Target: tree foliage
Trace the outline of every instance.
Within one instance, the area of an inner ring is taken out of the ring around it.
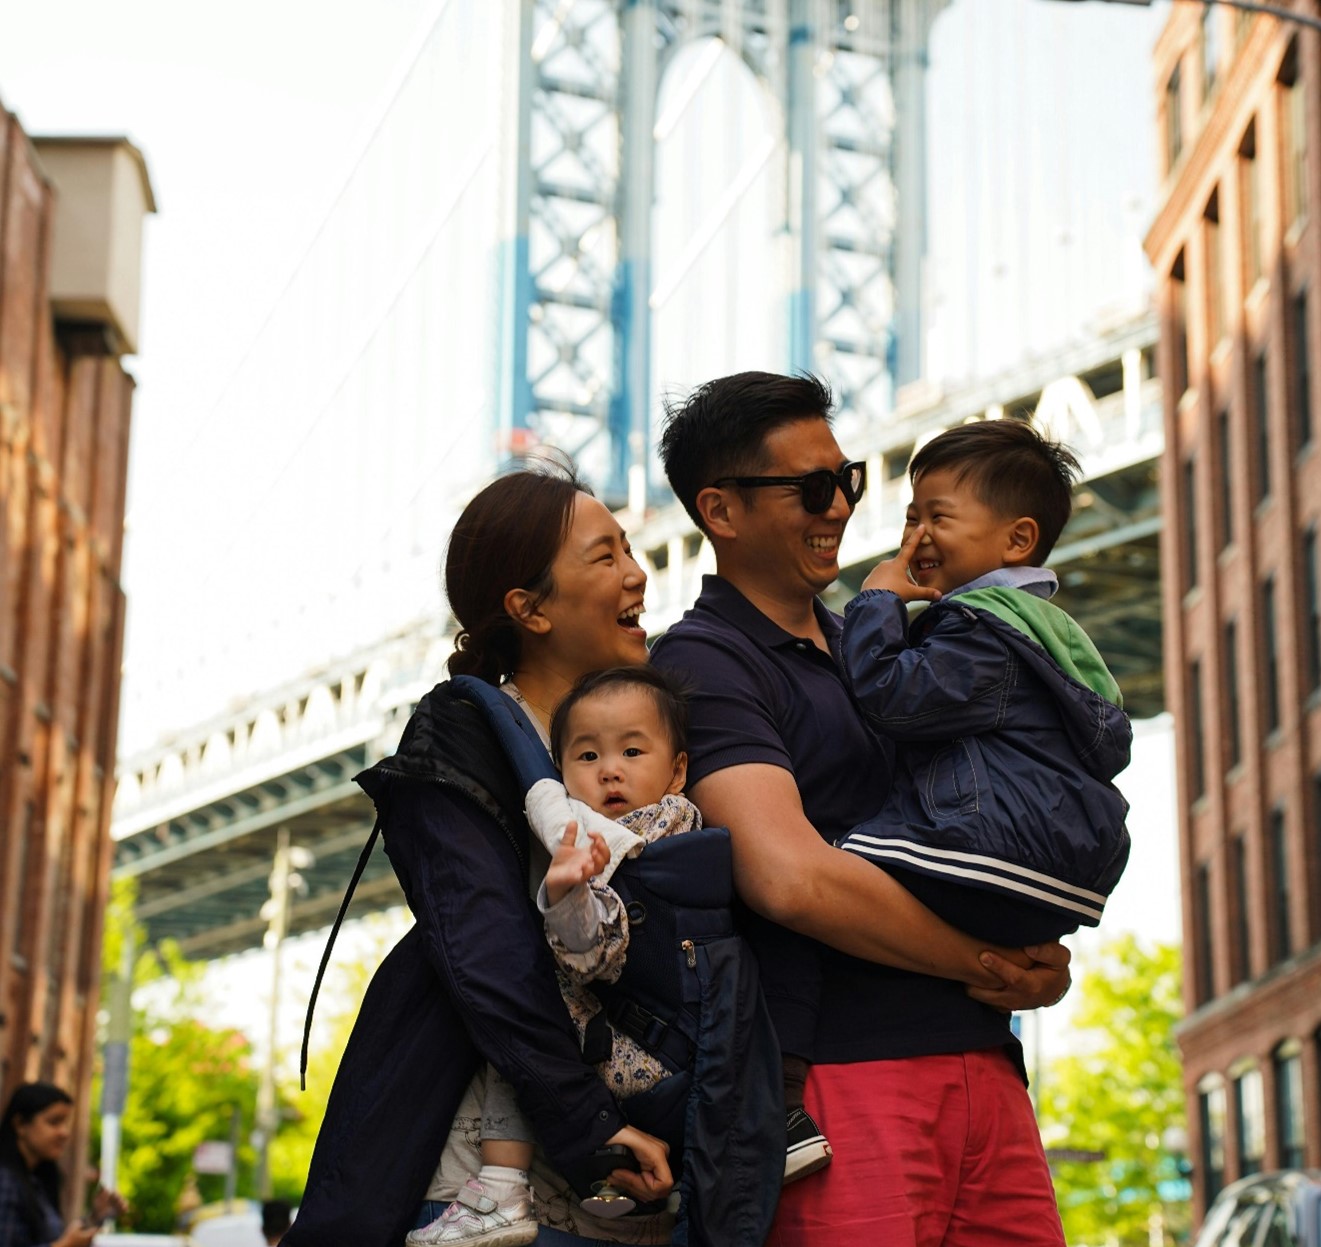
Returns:
[[[239,1181],[250,1176],[254,1158],[248,1142],[255,1106],[257,1079],[248,1038],[235,1028],[209,1026],[199,987],[202,968],[187,961],[172,943],[142,948],[142,935],[133,918],[134,892],[131,881],[116,881],[107,913],[103,981],[109,994],[121,966],[125,941],[131,938],[139,949],[132,966],[134,996],[127,1099],[122,1119],[119,1188],[131,1205],[125,1224],[141,1231],[168,1232],[175,1227],[180,1199],[192,1178],[192,1156],[202,1141],[238,1139]],[[201,1175],[196,1178],[198,1193],[203,1200],[223,1197],[224,1175]]]
[[[1182,1015],[1180,953],[1176,946],[1144,943],[1129,933],[1109,942],[1083,963],[1084,973],[1074,1016],[1076,1050],[1050,1064],[1039,1092],[1038,1107],[1046,1148],[1102,1152],[1103,1161],[1057,1161],[1053,1166],[1067,1242],[1105,1247],[1149,1247],[1153,1224],[1164,1224],[1167,1242],[1185,1241],[1189,1218],[1187,1198],[1180,1199],[1180,1160],[1167,1149],[1168,1130],[1185,1127],[1183,1085],[1173,1029]]]

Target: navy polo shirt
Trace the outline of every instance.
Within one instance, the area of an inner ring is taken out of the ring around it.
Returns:
[[[808,821],[830,843],[878,810],[892,782],[892,748],[869,733],[847,687],[838,657],[842,620],[816,601],[813,606],[834,658],[823,653],[811,639],[793,636],[766,617],[726,580],[707,575],[695,605],[652,648],[653,663],[686,679],[692,690],[688,777],[690,785],[726,767],[752,763],[780,765],[794,776]],[[750,923],[747,936],[763,961],[794,941],[820,968],[813,1043],[800,1054],[819,1062],[837,1063],[967,1051],[1014,1044],[1006,1015],[970,999],[960,984],[858,960],[762,920]],[[807,1048],[786,1043],[786,1050]]]

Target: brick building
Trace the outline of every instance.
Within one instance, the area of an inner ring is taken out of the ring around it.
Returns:
[[[0,1094],[6,1098],[16,1083],[35,1078],[56,1082],[76,1095],[81,1127],[73,1155],[84,1155],[95,1019],[98,1003],[101,924],[108,883],[110,802],[112,797],[124,611],[120,574],[132,381],[119,358],[135,349],[141,227],[153,201],[141,155],[124,140],[31,140],[13,116],[0,107]]]
[[[1163,467],[1165,666],[1168,702],[1178,719],[1178,768],[1187,1019],[1180,1029],[1198,1212],[1226,1182],[1260,1169],[1321,1164],[1321,555],[1321,458],[1317,453],[1321,324],[1321,35],[1300,26],[1219,6],[1175,5],[1155,49],[1156,96],[1166,164],[1161,206],[1145,244],[1159,279],[1161,314],[1159,369],[1165,388],[1166,449]],[[1291,0],[1293,10],[1316,17],[1317,0]]]

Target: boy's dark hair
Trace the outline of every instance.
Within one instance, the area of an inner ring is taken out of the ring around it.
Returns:
[[[567,738],[569,718],[574,708],[588,697],[629,688],[641,689],[650,695],[675,755],[686,750],[688,723],[688,693],[670,676],[648,663],[604,669],[581,677],[556,708],[550,724],[551,754],[558,767]]]
[[[755,475],[763,465],[765,438],[779,427],[804,419],[820,418],[830,422],[833,399],[828,384],[811,374],[788,376],[763,372],[746,372],[706,382],[681,401],[666,400],[665,424],[658,449],[672,489],[699,530],[706,531],[695,504],[697,494],[717,480],[728,476]]]
[[[919,450],[908,466],[912,483],[929,471],[952,471],[958,484],[968,483],[979,501],[1003,517],[1027,516],[1037,521],[1040,536],[1032,560],[1034,566],[1045,563],[1072,511],[1072,486],[1082,471],[1076,458],[1064,445],[1041,436],[1029,423],[1012,417],[963,425],[939,434]]]

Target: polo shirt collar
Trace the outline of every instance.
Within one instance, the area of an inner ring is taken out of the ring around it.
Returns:
[[[800,641],[807,640],[782,628],[747,599],[731,582],[715,574],[703,575],[697,606],[711,609],[727,619],[751,639],[768,648],[797,647]],[[812,604],[817,621],[833,654],[838,656],[842,622],[815,596]]]

